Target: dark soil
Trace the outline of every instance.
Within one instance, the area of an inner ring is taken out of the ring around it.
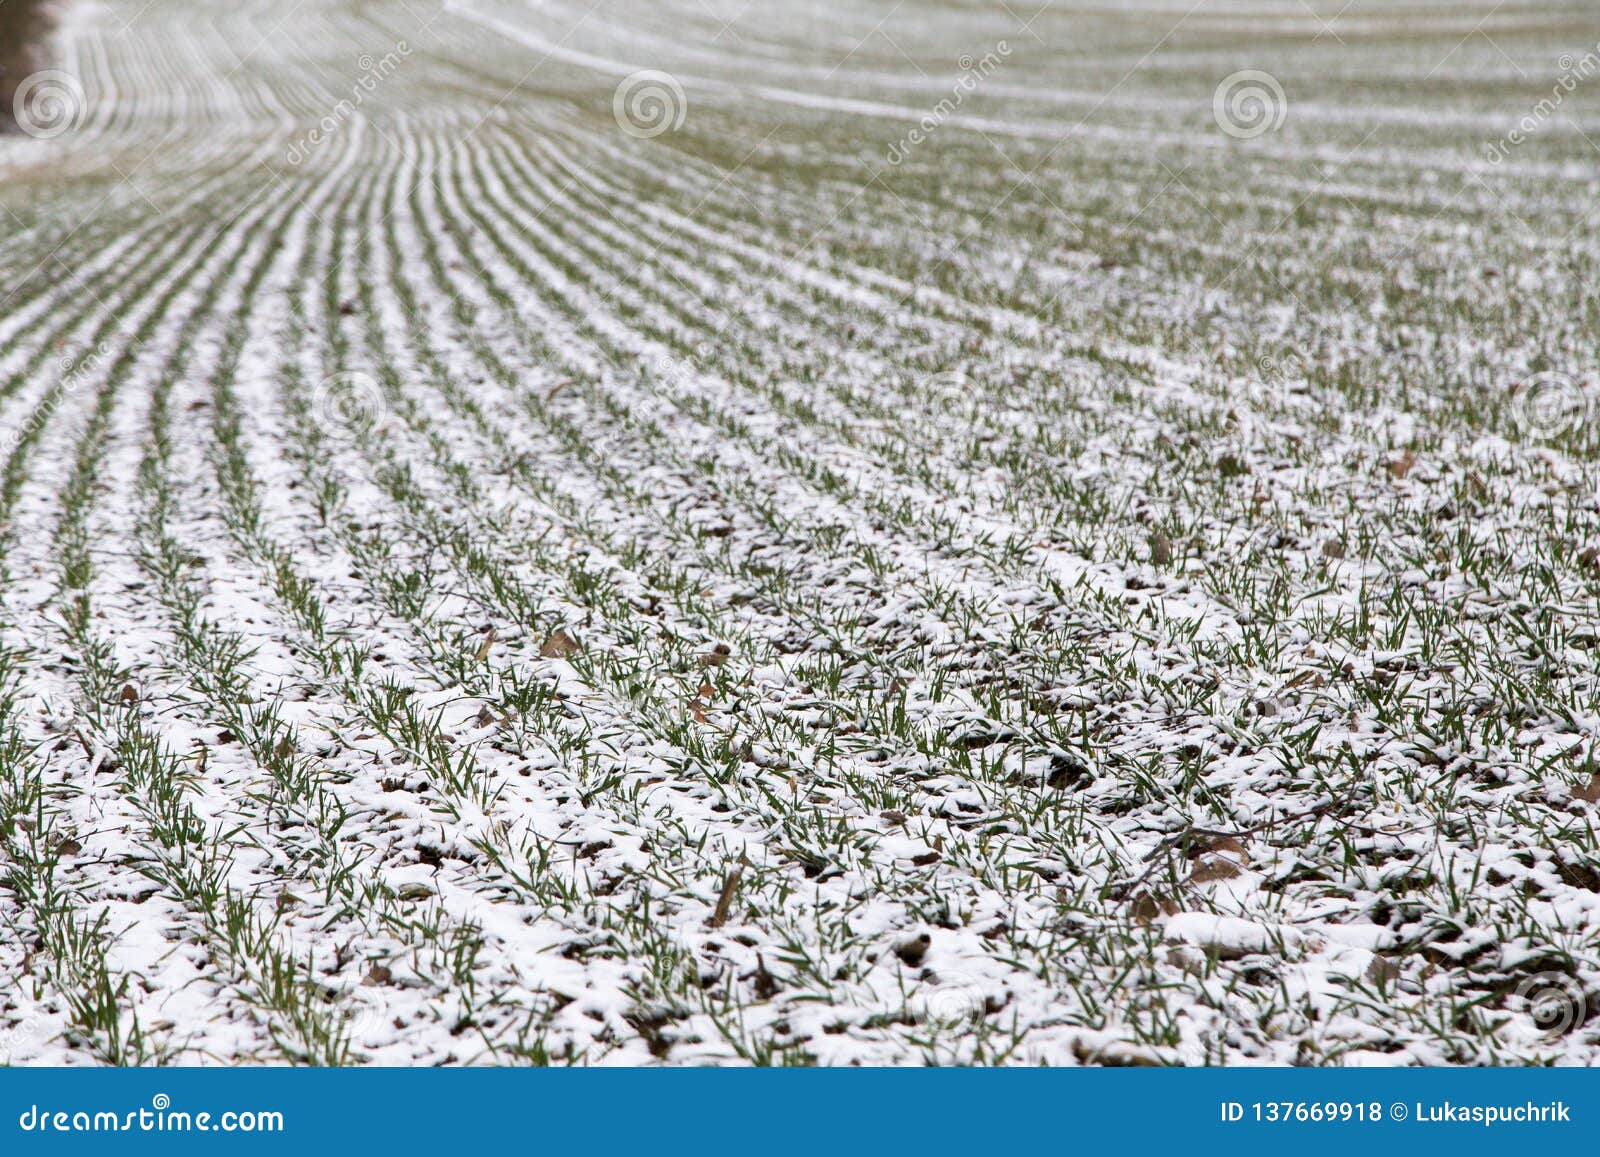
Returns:
[[[13,101],[16,88],[29,74],[44,66],[43,54],[44,42],[51,25],[52,5],[41,0],[0,0],[0,129],[9,129],[13,123]]]

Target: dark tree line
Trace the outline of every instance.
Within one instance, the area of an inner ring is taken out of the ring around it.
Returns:
[[[24,78],[42,66],[43,42],[50,28],[51,5],[44,0],[0,0],[0,127],[11,125],[15,90]]]

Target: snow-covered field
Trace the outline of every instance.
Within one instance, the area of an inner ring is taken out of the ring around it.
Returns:
[[[1599,246],[1600,39],[1588,0],[1131,0],[1095,5],[929,0],[255,0],[72,0],[0,163],[0,1058],[17,1063],[1473,1064],[1600,1061],[1600,761]]]

